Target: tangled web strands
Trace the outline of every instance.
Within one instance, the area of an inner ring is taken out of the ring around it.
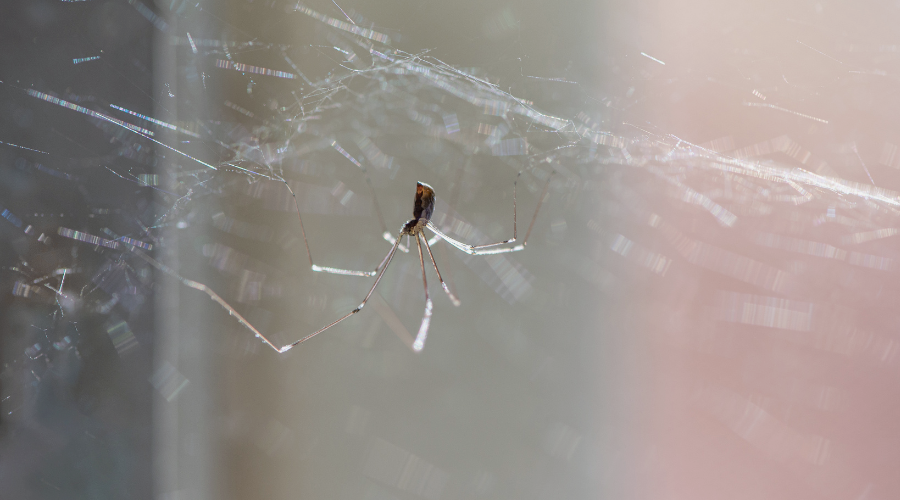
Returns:
[[[234,149],[240,153],[233,162],[265,177],[284,181],[290,173],[282,169],[282,160],[304,157],[317,151],[336,151],[358,167],[391,170],[391,160],[373,141],[386,135],[400,134],[443,139],[463,147],[469,153],[504,157],[518,168],[533,168],[538,162],[550,162],[573,184],[618,166],[629,170],[646,172],[666,186],[676,202],[697,206],[725,227],[735,227],[741,212],[730,205],[758,202],[796,206],[818,199],[826,203],[847,195],[892,211],[900,202],[897,193],[806,169],[734,152],[722,153],[667,135],[649,133],[637,128],[622,127],[613,134],[582,112],[571,120],[546,114],[478,76],[457,69],[429,56],[390,51],[388,55],[379,52],[367,69],[347,69],[344,75],[322,82],[312,90],[303,94],[291,108],[291,123],[301,123],[283,143],[242,143]],[[721,201],[721,188],[735,178],[743,180],[745,197]],[[216,300],[244,325],[259,334],[244,318],[216,296]],[[349,142],[340,143],[335,137],[346,137],[351,130]],[[448,103],[447,95],[458,100]],[[268,172],[257,169],[266,164]]]
[[[416,133],[450,140],[476,152],[488,149],[488,153],[501,156],[518,154],[547,161],[558,160],[573,167],[569,172],[574,175],[577,165],[618,164],[636,167],[658,165],[678,171],[687,166],[702,171],[738,174],[780,184],[795,191],[798,185],[857,197],[895,207],[900,201],[896,192],[769,160],[762,161],[719,153],[671,136],[624,129],[606,131],[583,112],[571,120],[538,111],[531,104],[503,91],[483,78],[460,70],[426,54],[412,55],[393,50],[390,56],[373,57],[372,67],[362,70],[353,70],[338,80],[341,85],[325,85],[305,96],[307,100],[319,99],[313,109],[304,109],[298,119],[343,108],[353,109],[352,113],[375,118],[378,126],[359,131],[371,137],[409,127]],[[479,126],[486,116],[496,117],[506,128],[485,127],[487,138],[459,133],[447,124],[446,115],[452,111],[457,129],[467,115]],[[438,106],[440,92],[454,96],[470,106]],[[349,89],[359,77],[377,83],[356,94]],[[324,128],[346,130],[347,121],[337,119],[320,121]],[[404,111],[406,121],[388,119],[392,112]],[[595,152],[598,146],[606,146],[607,154]],[[801,197],[806,200],[812,193],[802,191]],[[348,99],[342,94],[354,94]],[[652,169],[661,176],[663,171]]]
[[[346,135],[348,129],[357,133],[354,139],[368,163],[377,166],[386,166],[386,157],[369,141],[379,136],[401,132],[446,139],[462,146],[469,152],[484,152],[497,156],[518,156],[540,154],[535,146],[540,140],[537,134],[556,133],[579,134],[573,121],[542,113],[486,81],[455,69],[431,57],[400,54],[388,60],[375,60],[373,66],[364,70],[354,70],[336,80],[323,82],[322,86],[299,97],[296,104],[288,109],[291,122],[301,122],[297,129],[302,132],[289,139],[293,152],[284,147],[279,150],[285,155],[301,155],[323,147],[334,147],[332,143],[334,134]],[[243,158],[269,164],[280,155],[252,156]],[[461,101],[441,106],[440,102],[447,94]],[[357,165],[365,159],[341,152]],[[546,147],[554,149],[562,136],[557,136]]]
[[[193,128],[202,134],[156,120],[150,122],[193,137],[199,136],[224,148],[224,164],[253,179],[266,178],[292,184],[292,177],[306,172],[292,159],[302,159],[320,152],[336,152],[356,167],[392,177],[398,169],[391,157],[379,148],[378,139],[392,135],[437,139],[460,146],[463,155],[497,156],[514,171],[529,171],[523,180],[535,192],[552,169],[559,172],[557,183],[564,182],[574,192],[616,170],[649,174],[675,203],[691,205],[709,213],[721,226],[736,228],[748,205],[756,203],[811,207],[811,203],[867,206],[882,214],[895,215],[900,196],[888,190],[843,179],[803,158],[799,166],[764,158],[767,151],[793,152],[797,149],[788,138],[776,138],[754,151],[729,151],[722,153],[674,137],[595,118],[589,110],[563,117],[538,111],[541,105],[522,100],[490,83],[490,77],[473,70],[461,70],[427,54],[409,54],[382,43],[389,39],[326,19],[326,39],[339,41],[347,58],[333,65],[328,77],[315,82],[285,57],[301,78],[280,78],[281,73],[237,62],[216,66],[222,71],[245,71],[286,105],[270,113],[228,102],[224,105],[257,121],[253,132],[233,124],[195,123]],[[176,167],[174,193],[159,193],[166,208],[157,220],[144,220],[141,231],[109,238],[121,248],[105,248],[103,252],[118,252],[114,259],[129,260],[128,241],[146,249],[159,235],[158,228],[181,221],[196,201],[222,193],[212,180],[232,172],[194,168],[206,165],[199,160]],[[231,58],[240,45],[185,38],[196,55]],[[89,245],[101,228],[81,227],[54,232],[67,239],[73,230],[88,236],[76,240]],[[148,137],[110,129],[102,122],[97,127],[119,136],[129,148]],[[252,43],[244,47],[285,53],[287,47]],[[19,219],[14,210],[2,207],[3,217],[15,225]],[[139,269],[148,265],[143,257],[128,264]],[[226,300],[216,294],[225,309],[232,309]],[[738,195],[721,196],[730,188]],[[177,270],[156,267],[170,275]],[[287,82],[290,90],[278,86]],[[38,163],[34,168],[48,170]],[[352,212],[352,202],[345,209]]]
[[[162,405],[214,394],[198,370],[225,365],[231,374],[271,360],[270,353],[253,334],[285,347],[357,306],[375,277],[326,276],[309,271],[297,216],[305,222],[313,257],[323,266],[372,271],[390,247],[378,237],[409,218],[410,188],[416,180],[433,184],[439,194],[432,222],[444,234],[473,245],[511,236],[513,180],[518,171],[520,238],[538,201],[545,200],[527,251],[511,255],[470,256],[441,241],[398,257],[361,317],[297,351],[283,367],[304,365],[302,374],[288,373],[294,391],[273,394],[279,419],[293,399],[321,393],[322,380],[369,393],[375,385],[422,399],[396,376],[405,365],[439,373],[461,365],[444,361],[459,355],[497,369],[530,376],[496,378],[502,385],[478,383],[484,370],[454,371],[469,389],[502,390],[506,395],[551,391],[554,405],[563,401],[556,387],[569,387],[577,408],[585,407],[579,363],[616,370],[583,354],[620,352],[617,347],[650,346],[655,368],[726,365],[685,397],[757,450],[797,471],[812,450],[837,450],[838,461],[810,460],[829,471],[842,462],[841,450],[862,435],[827,422],[853,422],[859,409],[890,398],[899,353],[895,322],[900,167],[896,134],[855,132],[854,118],[897,115],[890,98],[878,99],[895,46],[834,50],[857,35],[837,28],[833,47],[813,43],[839,62],[798,43],[796,54],[766,37],[756,49],[730,34],[733,51],[680,51],[704,60],[678,60],[675,49],[656,60],[609,46],[611,57],[592,59],[606,89],[589,88],[583,58],[565,69],[536,62],[559,42],[539,38],[550,29],[517,23],[518,34],[544,44],[542,49],[504,37],[502,54],[486,51],[487,71],[446,65],[434,52],[399,51],[393,37],[348,8],[346,21],[299,6],[286,20],[280,2],[238,2],[254,14],[278,17],[236,30],[190,2],[124,1],[122,9],[89,11],[104,2],[56,2],[57,7],[82,9],[86,21],[106,20],[116,27],[142,23],[174,53],[171,88],[140,87],[141,75],[158,76],[133,48],[146,45],[105,42],[102,55],[68,31],[21,26],[28,35],[9,65],[32,62],[53,72],[6,71],[1,98],[12,132],[0,137],[6,191],[0,193],[0,244],[10,261],[1,268],[4,370],[0,370],[3,419],[33,430],[35,425],[58,426],[74,443],[111,443],[116,450],[138,449],[92,423],[105,420],[117,430],[146,404],[121,404],[121,396],[154,397]],[[582,435],[563,422],[558,427],[540,415],[529,434],[548,436],[526,465],[558,458],[569,485],[592,452],[594,431]],[[393,357],[392,329],[413,350],[420,314],[431,321],[429,360]],[[429,274],[433,302],[424,303],[418,269],[435,259],[462,308],[453,309]],[[229,434],[253,447],[272,436],[294,439],[279,426],[260,427],[253,418]],[[888,497],[879,474],[853,477],[845,496]],[[70,446],[18,475],[45,492],[47,463],[68,464]],[[354,404],[352,423],[335,443],[380,431]],[[534,472],[478,476],[477,484],[527,485]],[[202,32],[185,17],[167,25],[154,12],[179,8],[205,21]],[[455,485],[446,491],[471,491],[470,464],[448,470]],[[804,405],[829,421],[803,430],[793,409]],[[228,375],[214,380],[255,392],[272,384]],[[758,367],[790,367],[761,385],[749,380]],[[519,487],[477,491],[480,496],[522,496]],[[150,420],[135,419],[128,436],[147,435]],[[704,72],[731,74],[728,87],[706,81]],[[59,395],[53,419],[41,419],[49,395]],[[809,24],[787,23],[790,35],[806,26],[821,31],[824,15]],[[121,456],[91,453],[102,462],[140,463]],[[474,423],[516,421],[516,406],[504,418],[472,419]],[[263,449],[272,460],[300,444]],[[758,23],[737,23],[759,41]],[[128,476],[133,466],[86,486]],[[838,382],[834,373],[855,373],[852,385]],[[803,367],[836,369],[805,378]],[[777,356],[770,366],[759,361],[761,352]],[[812,65],[825,72],[794,78]],[[59,67],[59,52],[78,58]],[[169,312],[155,322],[157,304]]]

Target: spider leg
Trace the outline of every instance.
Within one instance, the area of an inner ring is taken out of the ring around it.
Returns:
[[[186,286],[207,294],[211,299],[222,307],[243,326],[253,332],[257,338],[277,352],[283,353],[295,346],[321,333],[361,310],[373,293],[390,263],[397,248],[396,242],[383,261],[383,266],[375,282],[362,302],[357,308],[321,329],[297,341],[279,348],[274,344],[211,288],[204,284],[183,277],[174,270],[154,259],[148,255],[132,248],[132,251],[159,270],[173,277]],[[430,320],[430,301],[427,314]],[[424,326],[427,334],[427,325]]]
[[[421,351],[426,340],[432,314],[432,302],[429,295],[423,255],[420,238],[416,234],[416,239],[422,272],[426,303],[425,309],[421,324],[415,340],[412,347],[414,351]]]
[[[381,269],[387,260],[387,256],[374,271],[367,271],[351,270],[339,268],[319,266],[314,263],[311,254],[301,215],[297,198],[289,184],[283,179],[279,179],[287,188],[293,199],[297,213],[301,231],[310,267],[315,272],[322,272],[342,275],[368,277],[375,276]],[[394,242],[389,239],[393,245]],[[378,211],[379,216],[380,218],[380,211]]]
[[[390,243],[392,244],[396,243],[394,237],[386,230],[383,234],[383,238]],[[401,243],[398,247],[398,249],[405,253],[409,253],[409,248]],[[409,243],[407,240],[407,246]],[[400,239],[402,238],[398,238],[398,240]]]
[[[392,235],[388,230],[384,218],[377,200],[377,197],[371,179],[365,166],[354,158],[348,153],[334,140],[332,147],[346,158],[356,165],[364,174],[368,186],[372,194],[374,209],[381,228],[383,232],[383,238],[393,245],[394,241]],[[410,252],[407,247],[400,244],[399,249],[405,253]],[[338,274],[345,274],[343,273],[335,273]],[[375,273],[370,274],[374,275]]]
[[[183,277],[174,270],[150,257],[144,253],[132,248],[132,251],[149,263],[157,269],[175,278],[185,286],[198,290],[208,295],[211,299],[222,307],[243,326],[253,332],[257,338],[261,339],[266,344],[277,351],[282,352],[279,348],[275,347],[268,339],[212,289],[206,285]]]
[[[432,239],[435,243],[439,238],[446,240],[449,244],[466,253],[473,255],[487,255],[520,251],[524,249],[533,227],[549,187],[554,171],[548,178],[542,191],[534,214],[532,218],[525,236],[521,244],[510,247],[500,248],[490,248],[510,243],[514,243],[517,239],[516,200],[516,189],[514,186],[514,235],[512,239],[499,242],[481,245],[472,245],[453,239],[441,231],[430,221],[428,223],[426,227],[435,233],[436,237]],[[516,185],[518,181],[518,176],[521,172],[517,176]]]
[[[398,247],[399,236],[397,241],[384,259],[384,264],[373,285],[359,306],[350,312],[340,318],[317,331],[306,336],[292,343],[286,345],[280,348],[276,348],[268,339],[257,333],[262,340],[278,352],[282,353],[307,340],[325,331],[351,316],[359,312],[365,305],[374,292],[390,263]],[[428,317],[430,317],[430,308]]]
[[[420,237],[425,241],[425,248],[426,248],[440,282],[444,290],[447,294],[454,305],[455,306],[459,306],[460,302],[450,290],[442,278],[441,274],[437,266],[431,250],[430,245],[423,232]],[[417,241],[419,236],[417,235]]]

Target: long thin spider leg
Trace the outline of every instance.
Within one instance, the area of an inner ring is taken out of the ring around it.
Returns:
[[[275,350],[281,352],[283,352],[274,345],[248,321],[214,291],[206,285],[183,277],[172,269],[140,251],[133,249],[131,250],[145,260],[157,269],[173,277],[186,286],[200,291],[205,293],[215,302],[221,306],[242,325],[254,333],[256,337]]]
[[[514,194],[513,205],[514,211],[513,215],[514,223],[514,234],[511,239],[499,242],[482,245],[478,245],[471,247],[476,250],[483,248],[492,247],[515,242],[517,239],[517,184],[519,179],[521,175],[521,171],[517,173],[516,181],[515,179],[514,184]]]
[[[437,230],[436,234],[428,244],[434,244],[442,238],[454,241],[460,245],[451,244],[468,253],[472,250],[478,250],[484,248],[492,247],[515,242],[517,238],[517,183],[522,172],[519,172],[514,183],[514,198],[513,202],[514,208],[514,233],[513,238],[498,242],[487,244],[473,246],[453,240]],[[430,229],[434,230],[432,226]]]
[[[395,239],[394,238],[389,232],[385,231],[383,234],[383,238],[387,241],[393,245],[395,243]],[[397,248],[405,253],[409,253],[409,249],[408,246],[405,246],[401,243]],[[398,240],[402,238],[403,237],[399,238],[398,239]]]
[[[211,299],[222,307],[243,326],[253,332],[257,338],[277,352],[283,353],[295,346],[321,333],[361,310],[373,293],[390,263],[397,248],[396,243],[384,259],[385,264],[372,287],[360,305],[349,313],[321,329],[295,342],[279,348],[274,344],[211,288],[204,284],[183,277],[174,270],[154,259],[148,255],[135,249],[131,250],[159,270],[173,277],[186,286],[207,294]]]
[[[354,158],[334,140],[332,147],[359,168],[364,174],[368,186],[371,192],[373,199],[373,204],[376,215],[383,233],[383,238],[394,245],[393,237],[387,228],[382,212],[378,203],[376,194],[370,177],[367,170],[364,165]],[[408,253],[409,249],[401,244],[398,248],[405,253]]]
[[[526,245],[541,207],[546,196],[554,171],[548,178],[543,189],[534,214],[532,218],[525,236],[521,244],[512,247],[500,248],[489,248],[516,241],[516,198],[514,189],[514,239],[483,245],[472,245],[464,243],[450,237],[440,230],[430,221],[429,221],[426,227],[436,234],[436,238],[434,238],[435,243],[438,237],[445,240],[451,245],[464,252],[473,255],[487,255],[514,252],[523,250]]]
[[[424,313],[420,327],[415,340],[412,346],[413,350],[418,352],[422,350],[426,340],[432,314],[432,302],[429,295],[423,255],[420,239],[417,234],[416,239],[422,272],[426,303]]]
[[[373,271],[362,271],[320,266],[315,264],[312,259],[310,250],[301,215],[297,198],[294,192],[288,183],[283,179],[279,179],[287,188],[293,199],[297,213],[303,239],[310,266],[311,269],[316,272],[322,272],[342,275],[368,277],[375,276],[381,268],[381,264]],[[382,264],[385,263],[383,259]]]
[[[394,243],[392,234],[388,230],[382,212],[378,203],[376,194],[370,177],[366,168],[361,165],[359,167],[363,172],[372,195],[374,208],[381,227],[383,232],[382,236],[387,241],[393,245]],[[401,243],[398,247],[403,253],[409,253],[408,242],[406,247]]]
[[[437,266],[432,252],[428,241],[423,232],[416,236],[418,238],[420,236],[425,242],[425,247],[433,264],[433,266],[444,290],[447,294],[454,305],[455,306],[459,306],[460,302],[450,290],[442,278],[441,274]]]
[[[378,203],[376,193],[370,177],[366,168],[361,165],[359,168],[363,171],[366,181],[373,197],[373,203],[376,214],[384,234],[390,234],[387,228],[382,212]]]
[[[469,157],[465,164],[459,170],[459,174],[453,186],[453,191],[449,205],[450,207],[457,206],[461,189],[462,179],[466,169],[472,164],[472,157]],[[429,240],[427,240],[428,245],[432,246],[438,242],[442,238],[436,234]],[[516,209],[515,205],[516,193],[516,187],[514,183],[514,237],[516,230]],[[520,171],[517,175],[516,181],[517,181],[521,173]]]
[[[529,224],[529,227],[523,240],[522,246],[525,246],[533,228],[535,222],[540,209],[543,203],[549,188],[550,182],[553,176],[556,172],[553,170],[548,178],[542,191],[539,200],[533,217]]]
[[[373,285],[359,306],[350,312],[340,318],[317,331],[306,336],[290,344],[284,346],[279,349],[274,346],[270,341],[258,334],[264,341],[279,352],[283,353],[297,345],[308,340],[332,327],[351,316],[359,312],[364,306],[374,292],[376,288],[388,267],[397,249],[397,244],[395,243],[385,260],[385,263],[378,275]],[[429,310],[429,318],[430,316],[430,308]]]

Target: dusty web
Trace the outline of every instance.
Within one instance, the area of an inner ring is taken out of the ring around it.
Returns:
[[[124,31],[139,33],[125,52],[85,39],[70,58],[25,48],[0,83],[7,125],[0,136],[0,225],[2,248],[3,363],[0,392],[4,417],[24,424],[51,421],[38,404],[54,392],[65,393],[86,366],[103,367],[95,379],[124,380],[173,401],[189,382],[171,364],[150,367],[155,328],[153,302],[163,283],[175,281],[188,293],[208,296],[231,329],[230,337],[261,347],[256,335],[278,351],[356,308],[374,278],[311,278],[313,267],[373,273],[411,211],[416,180],[439,188],[433,224],[452,237],[478,246],[511,237],[513,196],[516,192],[520,239],[536,206],[544,202],[530,242],[540,258],[529,261],[522,254],[468,255],[434,238],[435,258],[454,289],[454,267],[518,313],[552,301],[551,288],[581,296],[619,297],[632,281],[669,294],[654,311],[680,302],[682,290],[699,290],[686,310],[703,301],[715,323],[776,331],[801,348],[878,366],[894,364],[900,344],[892,328],[900,258],[894,243],[898,230],[900,138],[890,127],[853,129],[850,108],[871,111],[870,94],[885,97],[876,126],[894,111],[881,80],[895,82],[896,46],[832,38],[791,40],[790,57],[769,66],[766,48],[730,47],[721,72],[642,46],[604,61],[617,84],[591,86],[554,66],[528,73],[527,54],[508,58],[517,69],[465,67],[426,48],[405,46],[402,36],[334,3],[248,2],[247,11],[265,20],[260,30],[181,1],[164,7],[128,0],[116,12],[84,2],[60,2],[79,27],[107,15]],[[398,245],[413,265],[392,270],[364,313],[376,316],[412,348],[422,303],[415,242]],[[780,460],[791,453],[818,464],[813,431],[799,427],[788,433],[794,452],[743,430],[736,409],[746,388],[702,379],[707,385],[694,402],[764,453]],[[707,105],[741,120],[680,134],[677,119],[702,114]],[[727,336],[696,327],[684,342],[705,353],[731,350]],[[565,425],[549,446],[551,456],[572,457],[582,437]],[[489,36],[516,29],[506,9],[485,25]],[[458,311],[436,291],[434,325]],[[75,401],[85,413],[106,400],[88,388]],[[172,74],[156,75],[152,57],[167,58]],[[653,114],[685,100],[669,121]],[[391,487],[393,479],[367,468],[366,475]],[[684,97],[692,87],[719,100]],[[62,33],[53,50],[79,38]],[[519,343],[498,348],[513,357]],[[792,73],[800,61],[814,70]],[[24,70],[46,60],[43,70]],[[873,320],[872,309],[890,321]]]
[[[372,215],[384,235],[395,233],[396,213],[385,214],[376,195],[398,181],[398,172],[424,164],[449,181],[454,192],[441,200],[435,222],[457,237],[491,240],[453,206],[482,179],[459,182],[467,165],[497,164],[512,173],[524,171],[523,185],[534,194],[554,170],[561,174],[549,191],[570,200],[613,174],[645,175],[672,205],[695,207],[724,228],[740,228],[742,218],[770,214],[780,206],[793,206],[792,217],[807,217],[814,226],[837,219],[854,231],[840,237],[846,244],[893,236],[898,194],[866,183],[845,180],[787,135],[736,149],[729,136],[704,146],[627,123],[616,124],[589,109],[557,116],[500,88],[486,71],[457,68],[422,51],[411,53],[395,48],[391,36],[355,12],[334,18],[301,4],[288,8],[289,14],[306,16],[315,30],[314,40],[304,45],[201,37],[175,28],[140,2],[130,2],[138,14],[154,25],[158,36],[191,62],[181,67],[181,94],[217,95],[211,87],[245,86],[246,91],[212,103],[217,119],[187,119],[181,116],[173,123],[124,106],[103,97],[3,82],[27,106],[56,106],[94,126],[95,133],[117,145],[105,155],[72,159],[14,142],[3,143],[18,167],[77,189],[87,181],[86,168],[140,186],[141,198],[116,205],[92,196],[82,197],[78,221],[43,223],[17,206],[2,207],[2,215],[27,244],[58,256],[36,261],[27,252],[5,269],[14,297],[45,307],[55,323],[78,310],[98,313],[112,325],[126,324],[122,333],[110,334],[117,349],[124,352],[139,345],[127,327],[127,318],[141,310],[160,272],[208,295],[252,333],[261,333],[240,311],[242,306],[270,298],[287,300],[274,268],[221,241],[205,243],[199,250],[231,283],[221,293],[160,260],[164,231],[174,228],[189,234],[198,223],[210,225],[228,237],[276,248],[297,248],[298,228],[285,229],[284,219],[270,214]],[[529,293],[529,270],[507,259],[478,264],[465,260],[510,303]],[[664,270],[674,257],[638,248],[622,234],[609,234],[611,248],[624,255],[637,252],[648,267]],[[634,208],[688,259],[702,259],[650,208]],[[881,269],[893,269],[895,258],[851,251],[838,252],[851,262]],[[768,236],[755,236],[774,248],[837,248],[800,238]],[[30,343],[31,360],[54,347],[74,342],[70,335],[62,333]],[[751,92],[761,102],[744,102],[745,107],[762,107],[819,122],[828,121],[765,102],[763,93]],[[315,65],[302,69],[294,59],[311,52],[319,56]],[[246,213],[265,212],[273,224],[249,222]],[[179,114],[157,101],[159,116]],[[564,78],[522,77],[578,85]],[[73,64],[92,64],[94,58],[74,58]],[[209,200],[218,200],[220,209],[209,211]],[[396,150],[414,150],[402,158]],[[191,10],[182,4],[177,13]]]

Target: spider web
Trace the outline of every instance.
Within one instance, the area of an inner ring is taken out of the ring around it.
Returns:
[[[104,86],[81,83],[78,73],[28,79],[3,77],[2,91],[18,128],[41,132],[0,137],[5,172],[0,212],[4,240],[4,324],[2,405],[5,420],[21,427],[32,417],[51,427],[38,407],[44,393],[74,379],[81,363],[98,363],[114,377],[150,380],[143,390],[173,402],[197,379],[174,356],[161,362],[155,332],[167,319],[154,319],[155,293],[182,287],[179,297],[201,297],[228,335],[197,340],[200,350],[219,343],[236,359],[262,355],[252,331],[265,331],[284,345],[354,308],[368,284],[310,277],[296,212],[302,214],[316,264],[355,269],[371,269],[390,247],[380,235],[394,232],[411,214],[413,181],[421,180],[439,188],[435,223],[466,242],[485,243],[510,237],[512,182],[520,170],[518,221],[526,222],[549,175],[557,172],[533,237],[535,261],[506,256],[473,257],[435,248],[451,286],[487,291],[484,308],[576,303],[567,294],[613,300],[636,282],[665,296],[648,300],[648,310],[678,304],[678,288],[698,287],[707,307],[695,319],[783,334],[799,348],[845,356],[849,366],[893,366],[898,344],[895,333],[867,308],[887,317],[900,260],[891,239],[898,232],[897,141],[892,132],[839,129],[844,108],[809,105],[830,99],[866,109],[866,93],[878,94],[895,51],[887,46],[811,36],[791,44],[791,54],[770,69],[753,60],[766,50],[751,46],[735,64],[753,79],[679,71],[676,51],[633,50],[603,66],[620,77],[604,88],[579,79],[589,72],[550,67],[549,76],[527,74],[527,60],[505,56],[506,66],[465,67],[436,52],[404,44],[402,33],[374,23],[352,8],[272,2],[249,9],[274,30],[266,36],[182,1],[163,8],[131,0],[109,15],[156,37],[172,63],[157,95],[150,89],[150,48],[134,40],[131,59],[101,52],[88,40],[69,64],[77,69],[103,64]],[[825,464],[827,443],[852,439],[839,431],[827,437],[780,417],[783,404],[755,400],[748,386],[704,380],[696,404],[760,454],[777,463]],[[391,490],[432,499],[453,488],[449,473],[415,453],[377,438],[362,475]],[[417,262],[407,258],[384,281],[369,313],[409,345],[421,299]],[[686,88],[720,89],[715,99],[730,113],[751,113],[744,123],[701,127],[682,135],[683,122],[654,114],[670,108],[681,118],[702,107]],[[572,459],[589,424],[558,417],[539,446],[543,457]],[[514,364],[534,361],[548,346],[508,334],[495,347]],[[500,40],[516,30],[515,11],[505,7],[483,20],[484,38]],[[681,341],[699,352],[729,351],[728,335],[699,328]],[[273,454],[292,431],[275,421],[260,439]],[[370,344],[378,325],[335,332],[343,342]],[[522,492],[483,474],[474,491]],[[82,388],[76,405],[106,404],[101,391]],[[411,482],[378,461],[414,463]],[[748,430],[741,421],[742,407],[759,416],[763,431]],[[814,57],[814,71],[789,73],[792,63]],[[127,490],[123,473],[108,490]],[[841,283],[839,300],[825,291]],[[97,12],[80,11],[86,26]],[[812,376],[808,391],[825,383]]]

